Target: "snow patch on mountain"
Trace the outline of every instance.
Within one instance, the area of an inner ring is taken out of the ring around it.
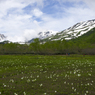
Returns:
[[[42,40],[52,36],[57,35],[55,34],[59,31],[46,30],[42,30],[44,31],[39,32],[36,38],[40,38],[38,39]],[[27,42],[29,43],[33,42],[35,38],[34,38],[30,40]]]
[[[5,35],[1,34],[0,35],[0,42],[5,41],[7,37]]]
[[[80,36],[81,36],[89,31],[95,27],[95,19],[93,20],[91,20],[80,22],[69,28],[60,32],[55,34],[55,35],[48,37],[48,40],[52,41],[66,39],[64,40],[68,40],[79,37]]]
[[[50,30],[46,31],[43,31],[38,33],[38,38],[40,39],[44,39],[51,36],[55,35],[58,31],[55,31]]]

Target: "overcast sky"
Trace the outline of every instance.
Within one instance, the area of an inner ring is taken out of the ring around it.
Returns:
[[[20,41],[29,40],[35,37],[40,32],[46,30],[61,31],[72,26],[77,23],[83,21],[95,19],[95,0],[0,0],[0,34],[3,34],[8,37],[9,40],[14,41]]]

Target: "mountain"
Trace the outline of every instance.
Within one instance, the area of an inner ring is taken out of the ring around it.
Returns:
[[[48,31],[39,32],[38,35],[39,39],[44,39],[51,36],[55,35],[57,31],[48,30]]]
[[[37,38],[34,38],[30,40],[26,43],[31,43],[35,41],[33,40]]]
[[[5,39],[6,41],[6,36],[2,34],[0,34],[0,42],[4,41]]]
[[[41,40],[45,39],[51,36],[53,36],[59,31],[46,30],[48,31],[45,31],[39,32],[37,37],[36,38],[39,38]],[[33,42],[35,38],[32,39],[30,40],[27,42],[29,43]]]
[[[50,41],[63,40],[63,39],[68,40],[78,38],[80,36],[81,36],[89,31],[95,27],[95,19],[91,20],[80,22],[71,27],[67,29],[57,33],[54,35],[52,35],[42,40],[45,41]]]
[[[80,42],[85,42],[93,44],[95,44],[95,28],[92,29],[86,33],[76,39],[72,40],[77,42],[79,41]]]

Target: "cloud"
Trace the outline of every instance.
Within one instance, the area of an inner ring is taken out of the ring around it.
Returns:
[[[32,29],[37,28],[36,25],[38,24],[35,24],[35,20],[31,17],[34,15],[34,16],[38,17],[42,15],[42,12],[38,9],[37,8],[33,10],[31,10],[35,12],[32,14],[33,13],[29,14],[25,13],[23,9],[24,8],[29,5],[31,5],[31,7],[34,3],[38,4],[36,6],[40,7],[38,6],[43,5],[42,0],[26,0],[28,1],[24,0],[18,0],[20,1],[10,0],[11,1],[7,0],[2,0],[4,1],[0,1],[1,2],[0,5],[0,14],[1,12],[0,17],[0,24],[1,22],[0,27],[0,32],[3,33],[9,37],[7,38],[14,41],[15,39],[16,41],[21,39],[22,42],[23,38],[22,40],[23,37],[21,37],[26,35],[22,35],[24,32],[25,31],[28,29],[32,30],[30,29],[34,28]],[[31,31],[31,34],[35,35],[33,34],[35,34],[34,31]]]
[[[84,0],[84,1],[89,7],[90,8],[94,10],[95,12],[95,0]]]
[[[34,38],[38,36],[37,35],[35,32],[37,31],[30,29],[29,31],[28,29],[24,31],[24,35],[23,36],[25,41],[27,41],[34,37]],[[34,33],[34,34],[33,35],[33,33]]]
[[[38,17],[42,16],[43,12],[42,12],[38,9],[34,9],[33,11],[33,15],[37,17]]]
[[[77,20],[78,21],[82,20],[86,20],[94,18],[95,14],[94,11],[86,7],[82,6],[78,7],[80,6],[76,6],[76,7],[65,9],[66,13],[71,15],[69,16],[71,17],[72,15],[72,18]],[[76,18],[73,18],[74,17]]]
[[[4,33],[7,37],[8,35],[8,39],[12,41],[22,41],[31,39],[37,36],[38,33],[44,30],[48,30],[61,31],[77,23],[77,22],[84,21],[91,19],[93,19],[95,16],[95,12],[93,11],[95,7],[94,6],[94,0],[83,0],[85,1],[79,0],[0,0],[0,33]]]
[[[40,24],[42,25],[41,26],[47,29],[51,29],[52,31],[52,29],[56,31],[57,29],[57,31],[61,31],[67,28],[68,28],[73,25],[81,21],[85,21],[90,19],[94,19],[95,15],[94,11],[88,8],[85,4],[86,3],[80,3],[74,4],[74,2],[72,7],[70,6],[71,7],[68,6],[66,7],[62,5],[58,7],[59,9],[58,13],[56,10],[56,13],[52,16],[48,14],[46,15],[42,18],[44,22]],[[70,0],[66,0],[68,1]],[[78,0],[80,1],[82,0]],[[60,2],[62,2],[61,0]]]

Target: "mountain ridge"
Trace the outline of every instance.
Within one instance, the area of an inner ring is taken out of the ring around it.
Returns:
[[[57,31],[48,30],[46,31],[47,30],[38,33],[38,36],[36,38],[39,38],[39,40],[44,42],[49,41],[50,41],[65,40],[63,39],[68,40],[69,40],[77,38],[80,36],[81,36],[86,33],[90,31],[91,29],[95,28],[95,19],[94,19],[92,20],[91,20],[79,22],[72,26],[64,30],[59,32]],[[0,34],[0,42],[5,41],[7,38],[4,34]],[[35,38],[34,38],[32,39],[26,42],[31,43],[33,42]]]
[[[76,39],[74,40],[77,41],[83,41],[88,43],[95,44],[95,37],[94,39],[95,35],[95,27],[89,31]]]
[[[4,41],[4,39],[5,41],[7,37],[3,34],[0,34],[0,42]]]
[[[73,26],[66,29],[62,31],[57,33],[54,35],[48,37],[42,40],[45,41],[50,41],[63,40],[63,39],[68,40],[78,38],[80,36],[81,36],[89,31],[95,27],[95,19],[94,19],[92,20],[91,20],[80,22],[74,25]]]
[[[34,39],[39,38],[41,40],[42,40],[51,36],[55,35],[58,31],[48,30],[46,30],[38,33],[38,37],[34,38],[32,38],[32,39],[28,41],[30,43],[34,41]]]

